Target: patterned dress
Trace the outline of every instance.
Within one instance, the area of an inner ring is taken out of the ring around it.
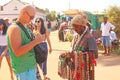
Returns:
[[[96,62],[95,58],[96,58],[98,53],[96,52],[98,52],[97,49],[97,45],[95,41],[95,39],[90,33],[88,29],[86,28],[84,32],[80,35],[76,35],[73,41],[73,48],[72,46],[73,50],[74,59],[73,57],[74,61],[73,59],[75,67],[75,68],[72,72],[71,70],[71,75],[73,77],[68,80],[94,80],[94,71],[95,73],[94,68],[95,64],[96,66]]]

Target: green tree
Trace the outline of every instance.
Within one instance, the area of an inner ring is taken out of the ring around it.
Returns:
[[[110,22],[116,26],[115,31],[116,32],[118,37],[120,36],[120,7],[118,6],[109,6],[111,7],[107,10],[106,14]]]
[[[51,17],[51,19],[52,21],[56,19],[56,12],[55,11],[51,11],[50,15]]]
[[[50,10],[46,8],[45,11],[47,16],[46,17],[46,18],[51,20],[52,21],[56,19],[56,11],[48,11]]]

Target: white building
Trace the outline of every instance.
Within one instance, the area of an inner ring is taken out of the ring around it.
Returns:
[[[20,1],[21,0],[13,0],[9,1],[9,2],[5,4],[0,6],[0,18],[6,18],[6,17],[10,19],[11,22],[13,20],[11,19],[17,18],[19,14],[20,10],[20,9],[23,5],[28,4],[28,3]],[[41,9],[35,6],[36,10],[36,16],[34,17],[42,17],[45,21],[46,19],[46,15],[44,11],[44,10]]]

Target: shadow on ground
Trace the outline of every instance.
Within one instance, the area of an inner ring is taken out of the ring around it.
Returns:
[[[65,49],[64,50],[58,49],[57,49],[53,49],[53,51],[70,51]]]
[[[100,51],[99,54],[99,56],[97,60],[97,63],[101,64],[103,66],[111,66],[120,65],[120,55],[114,54],[109,55],[111,56],[107,56],[103,55]]]

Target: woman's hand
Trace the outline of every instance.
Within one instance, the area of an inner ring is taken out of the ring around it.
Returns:
[[[52,51],[52,48],[50,48],[49,51],[50,55]]]

